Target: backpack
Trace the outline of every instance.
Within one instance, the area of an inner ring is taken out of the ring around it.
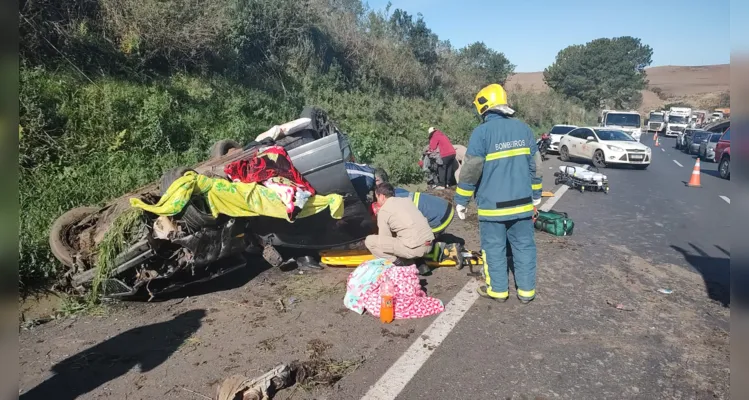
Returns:
[[[565,236],[573,234],[574,222],[568,217],[567,213],[550,210],[549,212],[538,211],[538,216],[534,224],[536,229],[549,233],[556,236]]]

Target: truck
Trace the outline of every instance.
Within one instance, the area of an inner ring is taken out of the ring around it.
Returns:
[[[599,125],[602,127],[615,128],[623,131],[633,137],[639,143],[642,132],[641,127],[642,122],[641,115],[636,111],[632,110],[628,111],[614,110],[602,110],[599,119]]]
[[[693,109],[686,107],[671,107],[668,115],[666,131],[665,135],[675,137],[680,133],[685,131],[688,127]]]
[[[647,132],[656,132],[660,133],[665,131],[666,125],[667,113],[662,110],[651,110],[649,114],[647,128]]]

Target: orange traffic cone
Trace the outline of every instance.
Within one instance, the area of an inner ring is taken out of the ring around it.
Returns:
[[[657,130],[654,134],[653,139],[653,141],[656,141],[658,137],[658,133]]]
[[[659,139],[657,136],[655,139],[655,147],[660,147],[659,143]]]
[[[693,169],[690,180],[687,184],[688,187],[701,187],[700,178],[700,160],[698,157],[697,159]]]

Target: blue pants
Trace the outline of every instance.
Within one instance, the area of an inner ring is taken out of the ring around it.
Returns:
[[[487,285],[487,293],[491,296],[497,298],[509,298],[508,282],[507,243],[511,246],[514,268],[514,274],[518,297],[529,300],[535,298],[537,252],[534,237],[534,226],[531,218],[517,220],[498,222],[479,221],[482,250],[484,261],[484,273]]]

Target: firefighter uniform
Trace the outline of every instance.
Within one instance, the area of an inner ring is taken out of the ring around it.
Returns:
[[[452,221],[454,216],[454,210],[449,202],[444,199],[427,193],[415,192],[410,192],[401,188],[395,188],[395,197],[411,199],[418,209],[427,220],[433,233],[437,236],[445,231]]]
[[[509,297],[507,253],[506,244],[510,244],[513,257],[515,280],[518,298],[525,303],[535,298],[536,280],[536,250],[533,221],[536,205],[540,204],[542,191],[540,157],[533,133],[527,124],[510,116],[515,112],[507,106],[506,93],[500,85],[494,84],[486,87],[478,94],[474,103],[483,121],[471,134],[455,197],[459,216],[464,219],[465,208],[472,197],[477,200],[479,224],[484,263],[486,286],[478,290],[482,296],[505,300]]]

